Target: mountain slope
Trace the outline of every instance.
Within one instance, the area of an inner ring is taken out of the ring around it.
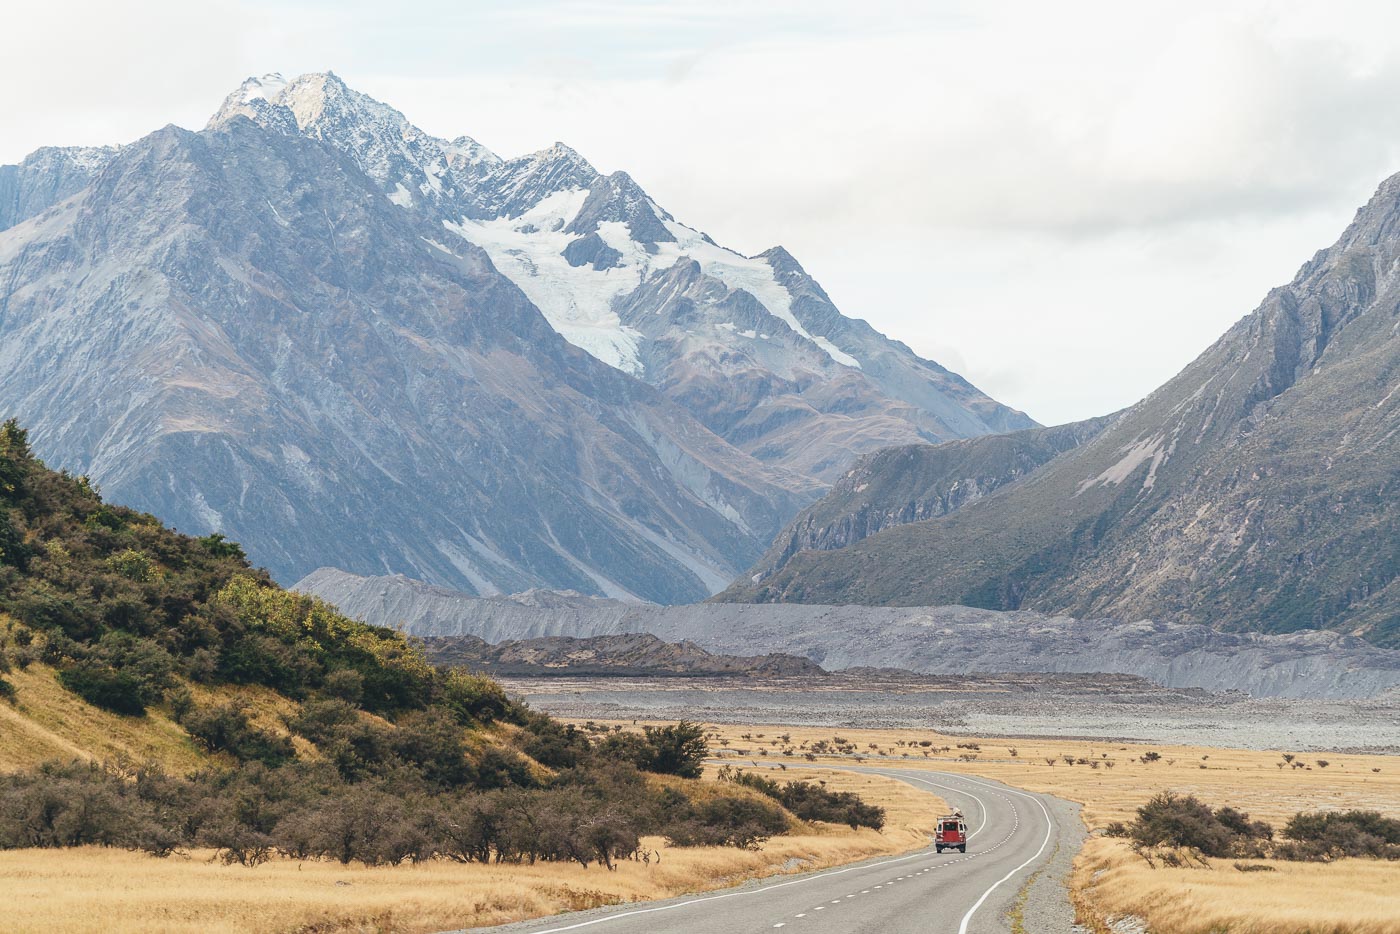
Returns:
[[[946,515],[1020,480],[1060,454],[1095,437],[1115,416],[1105,416],[1076,423],[928,445],[893,446],[865,456],[841,477],[824,498],[802,510],[748,574],[749,581],[759,583],[780,570],[793,555],[803,551],[824,551],[844,548],[885,529]]]
[[[625,171],[604,175],[564,144],[505,161],[467,137],[443,141],[422,132],[397,111],[345,86],[334,74],[309,74],[289,82],[276,75],[250,79],[227,99],[210,126],[243,115],[277,132],[295,133],[326,142],[355,162],[395,204],[486,250],[497,267],[523,290],[562,336],[608,364],[657,386],[722,437],[761,460],[830,481],[859,453],[898,443],[937,441],[1030,427],[1033,421],[985,396],[969,383],[859,322],[843,317],[812,278],[780,247],[750,258],[718,246],[708,236],[673,219]]]
[[[32,217],[86,188],[118,151],[117,147],[44,147],[31,154],[21,164],[0,166],[0,230],[4,230]]]
[[[111,496],[191,531],[229,533],[284,581],[331,561],[367,571],[407,570],[435,581],[483,593],[545,585],[671,602],[702,598],[755,558],[780,524],[817,490],[813,481],[763,467],[726,444],[654,390],[567,344],[479,248],[449,235],[423,214],[395,207],[354,161],[316,140],[233,117],[200,134],[168,128],[120,150],[82,192],[0,234],[0,400],[33,428],[34,445],[50,462],[94,477]]]
[[[1227,629],[1281,632],[1321,626],[1355,632],[1381,644],[1400,645],[1400,332],[1400,180],[1387,180],[1333,247],[1321,252],[1174,379],[1129,410],[1092,441],[1061,455],[1024,480],[944,517],[884,531],[838,551],[800,553],[759,585],[745,579],[726,592],[726,599],[912,605],[949,603],[1203,623]]]

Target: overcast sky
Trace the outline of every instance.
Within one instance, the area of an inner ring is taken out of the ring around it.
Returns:
[[[838,305],[1048,425],[1104,413],[1131,403],[1167,379],[1338,234],[1382,178],[1400,169],[1400,8],[1382,2],[1153,4],[1040,2],[898,3],[881,0],[709,0],[669,2],[243,0],[130,3],[53,1],[7,8],[0,78],[0,162],[15,162],[40,145],[127,142],[169,122],[198,129],[230,90],[249,74],[334,70],[352,86],[394,105],[425,130],[444,136],[469,135],[506,157],[565,140],[603,171],[626,169],[676,217],[747,254],[781,243],[824,285]]]

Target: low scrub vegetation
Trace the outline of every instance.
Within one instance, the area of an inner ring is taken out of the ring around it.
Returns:
[[[662,835],[676,844],[750,847],[788,829],[793,820],[779,802],[788,801],[801,816],[875,827],[857,799],[794,789],[766,797],[738,788],[693,788],[709,749],[703,727],[686,722],[594,737],[525,708],[489,678],[429,664],[419,646],[392,630],[352,621],[320,601],[282,590],[247,562],[238,546],[217,535],[194,539],[165,529],[154,517],[106,504],[87,480],[48,470],[29,451],[26,434],[12,420],[0,428],[0,674],[13,661],[51,665],[60,684],[89,704],[136,721],[158,708],[206,753],[207,766],[188,775],[171,774],[157,765],[50,763],[30,772],[0,776],[0,848],[110,845],[165,855],[182,848],[214,847],[226,862],[255,866],[276,854],[379,865],[435,859],[513,864],[555,861],[606,865],[638,855],[641,835]],[[256,708],[241,697],[275,698]]]
[[[1318,861],[1349,857],[1400,859],[1400,820],[1388,819],[1376,811],[1300,812],[1288,821],[1279,840],[1269,823],[1250,820],[1249,815],[1228,807],[1213,808],[1193,796],[1164,792],[1153,797],[1139,809],[1132,823],[1115,822],[1106,829],[1109,835],[1129,838],[1138,848],[1188,848],[1208,857],[1261,858]]]
[[[886,822],[883,808],[865,803],[861,798],[851,792],[836,792],[826,789],[822,784],[803,781],[790,781],[781,783],[756,773],[733,769],[729,766],[723,766],[719,774],[720,779],[753,789],[774,800],[800,819],[850,825],[853,830],[864,826],[880,831]]]

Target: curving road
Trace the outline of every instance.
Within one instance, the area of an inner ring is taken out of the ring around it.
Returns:
[[[966,853],[935,853],[932,846],[903,856],[880,858],[836,869],[791,876],[693,896],[595,910],[488,929],[499,934],[653,934],[657,932],[742,934],[780,930],[787,934],[983,934],[1010,931],[1009,915],[1023,886],[1058,852],[1073,852],[1059,845],[1062,835],[1078,836],[1073,807],[1051,796],[1029,793],[990,780],[923,770],[871,767],[856,770],[895,778],[936,794],[964,813],[972,832]],[[1024,928],[1030,932],[1069,931],[1070,915],[1063,888],[1053,879],[1030,888]]]

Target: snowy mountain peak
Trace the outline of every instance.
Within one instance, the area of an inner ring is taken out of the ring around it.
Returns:
[[[495,266],[520,288],[561,336],[615,368],[653,384],[689,407],[707,426],[761,458],[825,479],[846,466],[853,454],[889,444],[944,440],[1033,425],[1023,414],[1002,407],[957,377],[859,321],[844,317],[821,288],[782,246],[751,257],[726,248],[666,212],[625,170],[603,175],[579,152],[562,142],[505,161],[468,136],[445,141],[418,130],[403,114],[324,73],[287,80],[276,74],[248,80],[225,104],[223,115],[242,114],[270,128],[314,138],[341,151],[379,184],[388,201],[485,250]]]
[[[498,165],[503,161],[499,156],[475,140],[464,135],[456,138],[444,147],[453,165]]]
[[[288,83],[280,73],[273,72],[261,77],[251,77],[245,80],[237,92],[245,103],[254,99],[275,97],[285,89]]]

